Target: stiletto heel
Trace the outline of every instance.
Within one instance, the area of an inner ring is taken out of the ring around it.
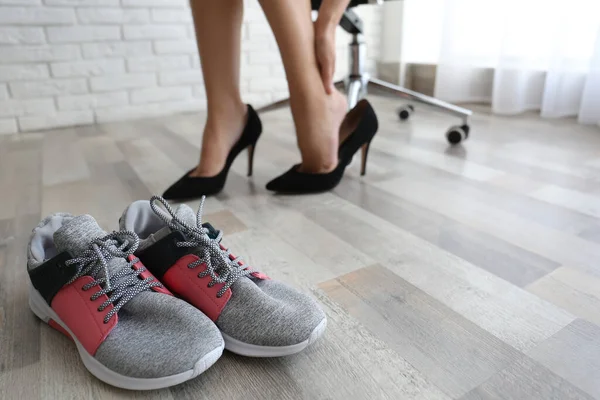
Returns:
[[[252,176],[253,170],[253,161],[255,145],[254,144],[249,146],[248,147],[248,171],[247,175],[248,177]]]
[[[326,191],[332,189],[339,184],[343,176],[345,169],[350,163],[355,153],[362,148],[362,156],[361,175],[365,175],[367,158],[370,143],[378,129],[378,121],[374,110],[367,100],[361,100],[346,116],[341,125],[341,131],[347,128],[352,131],[341,143],[338,150],[338,165],[334,170],[328,173],[320,174],[304,173],[298,171],[299,164],[294,166],[284,174],[276,178],[267,184],[266,189],[282,193],[309,193]]]
[[[366,174],[366,170],[367,158],[370,145],[370,141],[361,147],[362,154],[361,163],[361,176],[363,176]]]
[[[206,195],[210,195],[218,193],[224,187],[229,170],[234,160],[244,149],[248,149],[248,176],[252,176],[254,150],[262,131],[262,124],[258,115],[254,109],[249,105],[247,105],[247,121],[244,129],[240,137],[228,154],[224,167],[217,175],[210,177],[191,177],[190,174],[193,169],[188,172],[164,192],[163,197],[168,200],[180,200],[196,198]]]

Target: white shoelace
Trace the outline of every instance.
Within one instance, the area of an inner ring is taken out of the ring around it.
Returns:
[[[242,260],[238,257],[231,259],[229,250],[221,247],[220,243],[223,234],[219,230],[216,238],[208,237],[209,229],[202,225],[202,216],[205,197],[203,195],[196,217],[196,226],[191,226],[179,218],[168,203],[161,196],[153,196],[150,200],[151,208],[165,223],[170,229],[179,231],[185,234],[187,241],[177,243],[177,247],[197,248],[196,253],[201,259],[188,265],[189,268],[195,268],[202,264],[206,264],[206,269],[198,274],[199,279],[210,275],[211,280],[207,286],[211,287],[217,284],[224,283],[223,287],[217,292],[217,297],[221,297],[240,277],[251,275],[254,271],[240,264]],[[158,204],[162,205],[165,209],[159,208]]]
[[[82,276],[88,275],[93,277],[94,281],[83,286],[83,290],[87,291],[93,287],[104,285],[102,289],[92,295],[90,299],[94,301],[104,294],[108,295],[108,299],[98,307],[98,312],[102,311],[112,303],[114,307],[107,313],[103,322],[107,324],[111,317],[117,313],[125,304],[138,294],[153,287],[162,287],[161,283],[151,277],[140,279],[139,275],[147,269],[144,267],[134,270],[132,266],[140,260],[135,257],[115,273],[111,275],[108,263],[112,258],[122,258],[126,259],[136,251],[139,244],[139,238],[134,232],[128,231],[112,233],[92,241],[89,248],[77,257],[66,261],[65,265],[77,264],[77,273],[67,284],[71,283]]]

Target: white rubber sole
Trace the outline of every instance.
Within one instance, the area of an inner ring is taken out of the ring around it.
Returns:
[[[68,332],[75,343],[81,359],[83,363],[90,373],[102,381],[110,385],[124,389],[135,390],[151,390],[165,388],[179,384],[194,378],[206,370],[216,362],[221,356],[224,350],[224,346],[215,349],[196,362],[193,369],[178,374],[157,378],[138,378],[125,376],[111,370],[102,364],[89,354],[66,325],[60,319],[52,309],[47,304],[39,292],[30,286],[29,297],[29,306],[36,316],[46,323],[51,319],[57,323]]]
[[[269,357],[280,357],[295,354],[302,351],[322,336],[326,328],[327,322],[325,317],[312,332],[308,339],[300,343],[287,346],[262,346],[249,344],[233,338],[222,332],[221,333],[225,342],[225,349],[237,354],[250,357],[260,357],[264,358]]]

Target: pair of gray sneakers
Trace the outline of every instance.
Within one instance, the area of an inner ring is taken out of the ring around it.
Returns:
[[[120,220],[121,231],[107,234],[90,215],[73,216],[62,212],[45,218],[33,231],[28,249],[28,270],[31,282],[29,305],[38,317],[73,340],[86,367],[92,374],[109,384],[122,388],[140,390],[168,387],[194,378],[216,362],[225,348],[238,354],[257,357],[273,357],[294,354],[304,349],[323,334],[326,323],[325,314],[312,298],[247,266],[221,244],[222,233],[201,220],[202,204],[197,215],[185,204],[174,210],[161,198],[155,196],[149,201],[134,202],[125,211]]]

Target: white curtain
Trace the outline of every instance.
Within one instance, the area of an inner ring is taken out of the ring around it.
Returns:
[[[404,61],[438,63],[435,96],[454,102],[490,102],[495,113],[511,114],[538,109],[543,117],[577,116],[581,123],[600,124],[600,0],[406,0],[405,17],[406,27]],[[430,23],[439,23],[441,27],[426,32],[422,25],[428,18]],[[419,44],[428,45],[436,51],[436,55],[418,50]]]

